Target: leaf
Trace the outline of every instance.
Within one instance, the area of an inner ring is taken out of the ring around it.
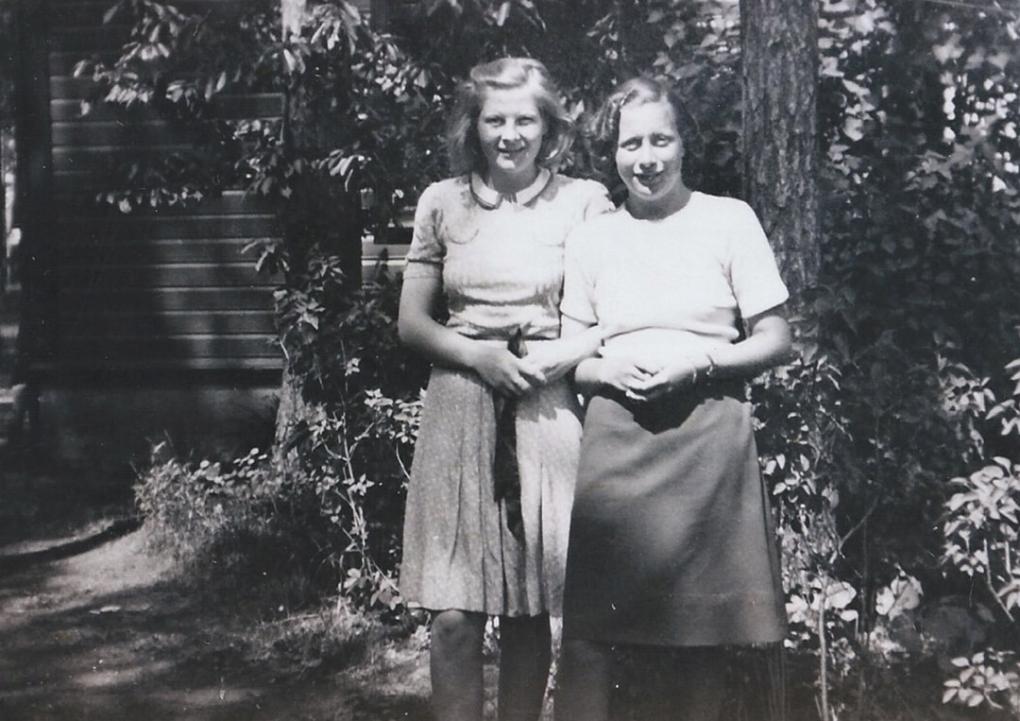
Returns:
[[[97,615],[102,615],[120,612],[122,609],[122,607],[118,605],[106,605],[98,609],[94,609],[90,610],[90,614]]]
[[[294,73],[298,65],[296,57],[289,48],[284,48],[282,52],[284,63],[288,73]]]
[[[952,496],[948,502],[947,505],[950,511],[956,511],[966,503],[968,499],[968,494],[958,493]]]
[[[863,120],[849,116],[845,119],[843,131],[847,137],[854,141],[859,141],[864,137],[863,126]]]
[[[114,18],[118,15],[121,9],[121,3],[119,2],[109,8],[104,12],[102,20],[103,24],[108,24],[112,22]]]
[[[505,24],[510,12],[511,7],[511,3],[509,0],[505,0],[501,5],[496,16],[495,24],[499,27],[501,27]]]
[[[1010,59],[1010,55],[1003,51],[987,58],[987,62],[998,68],[1000,70],[1004,70]]]
[[[825,56],[821,58],[820,69],[820,74],[824,77],[843,77],[843,72],[839,65],[838,61],[835,57]]]
[[[931,49],[939,63],[944,64],[951,60],[959,58],[964,52],[963,48],[960,44],[960,36],[954,33],[942,44],[937,44]]]
[[[1004,402],[994,406],[989,410],[985,416],[986,420],[992,420],[1001,415],[1005,412],[1008,406],[1008,402]]]
[[[826,605],[831,608],[836,609],[843,609],[853,601],[857,594],[855,589],[848,583],[843,582],[834,584],[827,589],[826,596]]]

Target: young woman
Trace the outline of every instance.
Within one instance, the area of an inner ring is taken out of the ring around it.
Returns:
[[[428,186],[419,200],[399,310],[401,340],[434,362],[408,490],[400,587],[405,600],[433,611],[431,657],[434,708],[439,721],[482,719],[482,645],[486,616],[500,616],[501,658],[499,698],[500,718],[534,721],[540,713],[550,663],[549,613],[560,614],[568,523],[580,440],[577,402],[563,376],[581,359],[593,353],[601,338],[598,329],[561,342],[559,310],[565,237],[573,226],[612,207],[603,185],[567,178],[552,171],[568,145],[571,124],[544,66],[535,60],[508,58],[475,67],[461,87],[447,140],[455,177]],[[522,358],[507,348],[515,333],[523,337],[527,355]],[[436,320],[442,299],[450,316],[444,325]],[[511,403],[509,423],[496,423]],[[509,483],[503,477],[511,466],[517,471]],[[500,443],[510,458],[496,455]]]
[[[780,309],[788,296],[765,236],[752,210],[742,201],[695,192],[684,185],[679,102],[662,82],[635,78],[612,93],[599,118],[600,134],[612,145],[616,170],[629,192],[624,206],[578,227],[568,240],[562,309],[565,334],[599,324],[607,334],[598,356],[582,361],[576,369],[577,385],[589,396],[571,528],[565,593],[562,677],[556,704],[557,721],[599,721],[608,717],[611,644],[643,644],[682,648],[680,669],[688,707],[677,715],[687,721],[717,718],[721,697],[722,645],[779,643],[785,634],[785,613],[770,511],[760,475],[748,404],[744,400],[742,381],[785,359],[791,347],[790,331]]]

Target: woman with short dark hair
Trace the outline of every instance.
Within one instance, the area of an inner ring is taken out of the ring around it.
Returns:
[[[599,721],[608,717],[612,644],[667,646],[678,649],[688,707],[677,714],[687,721],[716,719],[722,696],[723,646],[780,643],[785,633],[785,614],[771,514],[761,477],[743,381],[780,362],[790,353],[792,337],[780,309],[788,296],[767,239],[752,209],[742,201],[691,191],[682,178],[684,151],[679,100],[665,82],[640,77],[622,84],[607,100],[596,122],[628,194],[624,206],[581,225],[568,238],[563,302],[564,334],[600,326],[606,338],[597,356],[579,362],[575,382],[589,396],[571,526],[564,604],[562,676],[555,709],[558,721]]]

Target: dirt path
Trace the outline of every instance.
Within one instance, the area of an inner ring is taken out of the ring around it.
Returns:
[[[392,643],[364,649],[327,669],[301,670],[254,658],[236,619],[202,604],[169,579],[169,564],[145,553],[141,532],[136,532],[65,560],[42,563],[0,577],[0,719],[7,721],[229,721],[311,721],[426,720],[427,671],[422,651],[410,644]]]

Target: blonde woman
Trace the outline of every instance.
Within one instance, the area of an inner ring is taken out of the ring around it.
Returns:
[[[554,171],[570,140],[571,124],[545,67],[533,59],[507,58],[474,67],[460,89],[449,128],[448,149],[455,176],[427,187],[419,200],[400,304],[399,330],[402,341],[434,363],[408,490],[400,586],[406,602],[432,610],[431,672],[434,708],[439,721],[482,719],[482,641],[487,616],[500,618],[501,656],[499,698],[499,718],[533,721],[539,717],[550,663],[549,613],[560,614],[569,517],[580,437],[577,401],[563,376],[599,345],[598,329],[561,341],[559,309],[565,237],[575,225],[611,208],[605,188],[598,183],[567,178]],[[514,335],[524,338],[525,358],[507,347]],[[436,320],[443,300],[449,316],[445,324]]]

